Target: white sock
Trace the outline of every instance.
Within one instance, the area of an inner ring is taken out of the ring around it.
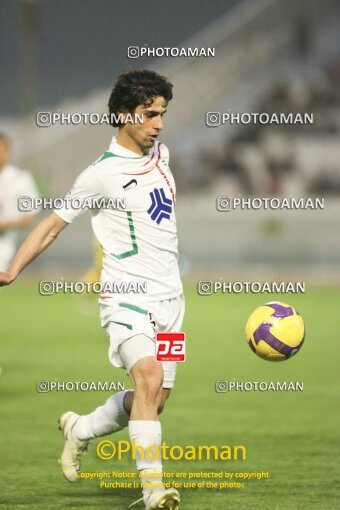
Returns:
[[[125,428],[128,424],[129,417],[125,411],[123,403],[126,392],[131,390],[127,390],[111,396],[102,406],[96,408],[91,414],[80,416],[76,423],[72,429],[72,435],[79,440],[85,440],[113,433]]]
[[[134,440],[137,449],[136,454],[136,460],[137,470],[141,472],[140,476],[143,489],[143,495],[144,497],[149,495],[151,491],[157,491],[164,490],[164,486],[162,483],[162,470],[161,445],[162,435],[161,424],[159,421],[137,420],[129,420],[129,433],[131,442]],[[158,456],[154,454],[154,450],[151,450],[150,455],[145,455],[145,449],[152,446],[158,447],[159,454]],[[142,453],[137,447],[142,447],[144,451],[144,456]],[[157,457],[155,460],[151,460],[148,456]]]

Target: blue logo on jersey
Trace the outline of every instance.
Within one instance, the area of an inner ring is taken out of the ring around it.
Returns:
[[[151,193],[150,191],[151,201],[151,205],[147,212],[151,217],[152,220],[157,222],[159,225],[163,219],[170,219],[171,214],[172,210],[172,200],[166,197],[163,187],[159,189],[155,188]]]

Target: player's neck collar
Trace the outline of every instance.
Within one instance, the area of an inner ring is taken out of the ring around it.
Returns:
[[[124,147],[117,142],[117,140],[116,136],[113,136],[109,149],[109,151],[119,156],[129,158],[142,159],[145,157],[149,157],[149,155],[145,156],[141,156],[134,152]]]

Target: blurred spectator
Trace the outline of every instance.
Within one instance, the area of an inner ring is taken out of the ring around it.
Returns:
[[[34,198],[38,197],[38,192],[33,179],[30,173],[15,166],[9,163],[11,154],[10,142],[8,138],[5,134],[0,134],[0,271],[6,270],[16,250],[16,231],[27,226],[32,222],[35,211],[22,212],[18,208],[18,202],[20,197],[27,197]]]

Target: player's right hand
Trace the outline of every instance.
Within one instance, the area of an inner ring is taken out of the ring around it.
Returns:
[[[8,285],[12,283],[15,279],[15,277],[5,272],[0,272],[0,287]]]

